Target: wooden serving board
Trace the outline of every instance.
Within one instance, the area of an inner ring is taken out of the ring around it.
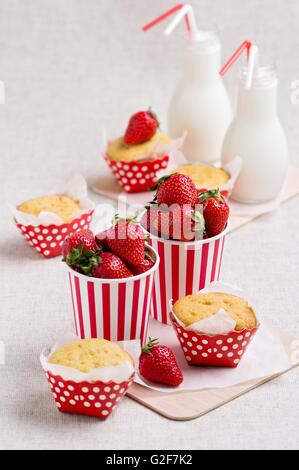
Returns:
[[[296,339],[284,332],[280,331],[282,340],[286,350],[291,360],[292,367],[280,373],[249,381],[232,387],[212,389],[197,391],[189,391],[177,393],[164,393],[152,390],[137,384],[133,384],[128,393],[128,396],[157,413],[169,419],[179,421],[185,421],[197,418],[214,410],[264,384],[274,379],[299,366],[299,339]]]
[[[96,178],[89,178],[89,187],[96,193],[106,197],[115,201],[118,201],[120,197],[124,197],[127,205],[139,205],[142,207],[152,199],[151,193],[144,193],[128,194],[124,193],[108,168],[102,167],[102,172],[100,176]],[[230,205],[231,207],[231,219],[230,231],[233,231],[245,225],[261,215],[267,212],[266,207],[264,213],[257,205],[239,204],[232,201]],[[284,202],[299,194],[299,167],[290,167],[284,187],[279,197],[277,202],[280,203]]]

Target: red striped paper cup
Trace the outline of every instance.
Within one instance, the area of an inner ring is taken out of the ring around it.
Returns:
[[[229,229],[229,222],[226,229],[220,234],[212,238],[208,239],[191,242],[182,242],[160,238],[150,233],[149,244],[158,252],[160,259],[160,265],[155,276],[151,309],[152,316],[157,320],[165,324],[170,324],[169,317],[169,302],[172,298],[174,303],[182,297],[196,293],[200,290],[204,289],[206,285],[214,281],[219,280],[220,276],[225,239],[227,233]]]
[[[169,162],[169,158],[168,154],[163,156],[157,157],[151,160],[129,162],[115,161],[109,159],[106,155],[105,159],[108,165],[117,179],[121,187],[128,193],[134,193],[146,191],[158,182],[158,178],[157,173],[161,170],[165,170],[167,167]]]
[[[46,258],[52,258],[61,255],[61,248],[64,241],[67,237],[82,229],[89,229],[94,211],[94,208],[76,218],[69,223],[65,223],[60,225],[47,225],[49,226],[41,225],[36,226],[28,225],[24,225],[15,221],[17,227],[30,245],[32,247],[39,253]]]
[[[239,364],[249,345],[259,328],[259,323],[254,329],[245,329],[241,331],[233,331],[227,334],[221,335],[209,335],[185,329],[185,328],[177,323],[172,313],[170,313],[170,319],[175,331],[188,364],[190,365],[220,367],[229,367],[236,368]]]
[[[159,257],[154,249],[149,247],[153,258],[156,262],[152,269],[140,275],[125,279],[113,279],[109,280],[92,278],[76,272],[67,266],[72,300],[75,323],[76,335],[82,339],[87,338],[102,338],[112,341],[119,341],[140,339],[142,345],[145,343],[147,335],[149,316],[150,303],[152,295],[153,282],[155,273],[159,266]]]
[[[68,381],[61,377],[54,375],[49,371],[45,371],[46,376],[53,394],[59,412],[83,415],[93,416],[103,420],[108,418],[114,409],[123,398],[134,379],[134,375],[127,381],[119,383],[112,382],[106,383],[101,381],[91,382],[80,382]]]

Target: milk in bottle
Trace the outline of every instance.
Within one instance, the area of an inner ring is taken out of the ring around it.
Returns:
[[[286,176],[288,165],[288,149],[286,136],[277,113],[277,91],[278,81],[276,71],[273,66],[259,66],[253,76],[251,88],[247,89],[245,83],[247,72],[247,67],[243,68],[240,75],[237,111],[236,115],[225,137],[222,152],[222,159],[223,165],[238,156],[242,158],[242,169],[233,190],[232,197],[236,200],[246,203],[257,203],[269,201],[277,197],[283,185]]]
[[[179,137],[187,130],[187,135],[183,150],[184,154],[189,161],[196,162],[211,163],[220,159],[223,140],[232,119],[232,111],[230,101],[219,72],[221,67],[221,45],[218,35],[213,31],[208,32],[200,31],[189,39],[186,50],[182,76],[169,106],[168,119],[169,134],[173,137]]]

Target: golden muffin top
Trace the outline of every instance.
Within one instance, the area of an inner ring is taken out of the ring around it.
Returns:
[[[166,145],[171,143],[171,139],[167,135],[157,132],[149,141],[136,145],[125,145],[123,136],[109,143],[107,151],[107,155],[110,160],[116,161],[120,161],[129,162],[141,160],[148,158],[151,151],[158,143]]]
[[[247,301],[240,297],[231,294],[219,292],[211,292],[207,293],[197,294],[187,296],[179,300],[174,304],[173,309],[176,316],[182,321],[185,326],[189,326],[197,322],[205,319],[217,314],[220,309],[223,309],[237,322],[235,330],[240,331],[244,329],[252,329],[257,326],[257,320],[253,309],[248,305]]]
[[[76,369],[86,374],[96,368],[108,366],[117,366],[122,364],[128,362],[134,366],[134,361],[130,355],[116,344],[103,339],[83,339],[66,345],[61,348],[51,355],[49,359],[50,363],[72,368]]]
[[[187,164],[176,169],[175,172],[189,176],[193,181],[198,189],[206,188],[204,189],[214,189],[223,186],[230,179],[230,175],[223,169],[199,164]]]
[[[76,212],[80,211],[80,203],[66,196],[56,195],[52,195],[48,196],[44,196],[32,199],[25,202],[19,205],[17,209],[22,212],[37,216],[43,211],[55,213],[62,219],[66,222],[72,221]]]

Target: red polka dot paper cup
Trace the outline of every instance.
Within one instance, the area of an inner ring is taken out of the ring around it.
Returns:
[[[129,380],[118,383],[111,381],[107,383],[101,381],[87,382],[76,382],[68,380],[44,370],[49,384],[57,407],[60,412],[96,417],[103,420],[107,419],[125,395],[128,389],[134,381],[134,375],[131,376]]]
[[[208,335],[189,330],[178,324],[173,314],[170,312],[170,320],[174,328],[187,362],[189,365],[219,367],[228,367],[235,368],[237,367],[259,328],[259,323],[256,328],[250,330],[246,329],[239,331],[235,331],[222,335]]]
[[[76,272],[66,265],[69,281],[76,335],[82,339],[89,338],[103,338],[111,341],[140,340],[143,345],[147,337],[150,303],[152,296],[153,283],[155,274],[159,266],[159,256],[153,248],[149,247],[150,252],[155,264],[150,270],[140,275],[125,279],[99,279],[86,276]]]
[[[203,289],[212,282],[219,280],[220,276],[226,235],[229,230],[229,222],[226,229],[220,234],[213,238],[191,242],[182,242],[160,238],[150,233],[149,244],[158,252],[160,259],[160,266],[155,276],[151,309],[151,315],[158,321],[165,324],[170,324],[169,315],[169,301],[172,299],[175,303],[179,298],[189,295],[194,294]]]
[[[67,237],[79,230],[89,228],[94,213],[94,209],[92,209],[87,212],[77,217],[71,222],[58,225],[54,224],[50,225],[39,225],[35,226],[31,225],[25,225],[15,220],[16,225],[31,247],[46,258],[52,258],[61,255],[61,248],[64,241]]]
[[[128,162],[116,161],[110,160],[108,156],[105,156],[105,159],[123,190],[129,193],[136,193],[146,191],[157,183],[158,179],[157,173],[167,168],[169,161],[169,155],[163,155],[150,160]]]

